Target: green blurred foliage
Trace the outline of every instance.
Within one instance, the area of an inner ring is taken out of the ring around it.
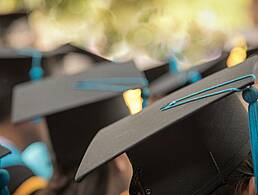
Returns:
[[[9,11],[12,7],[13,10],[26,9],[41,13],[34,15],[45,17],[49,30],[57,29],[61,32],[59,37],[63,39],[67,36],[67,40],[81,43],[87,47],[94,41],[102,55],[110,56],[117,51],[118,45],[125,42],[133,52],[142,52],[147,54],[156,59],[162,60],[166,58],[172,51],[183,52],[191,62],[195,62],[201,55],[214,48],[219,48],[223,46],[228,36],[239,29],[249,25],[250,21],[247,10],[250,0],[145,0],[41,0],[0,0],[0,7],[2,2],[9,2]],[[38,21],[42,21],[34,17]]]

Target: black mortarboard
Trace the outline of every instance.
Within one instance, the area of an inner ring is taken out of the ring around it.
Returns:
[[[168,94],[185,86],[197,81],[202,78],[203,78],[220,70],[221,70],[226,67],[226,62],[228,55],[227,53],[221,53],[223,54],[219,57],[215,59],[205,63],[198,65],[195,66],[187,70],[183,71],[173,74],[169,73],[169,72],[163,75],[159,78],[154,81],[150,84],[150,96],[163,96]]]
[[[142,88],[145,84],[145,80],[141,72],[131,63],[121,64],[104,63],[100,65],[79,74],[73,75],[66,75],[45,79],[33,84],[24,84],[19,86],[14,90],[13,119],[14,122],[20,122],[38,116],[46,116],[46,118],[53,147],[57,157],[57,161],[63,170],[69,170],[78,166],[88,144],[91,140],[98,130],[128,115],[129,112],[123,99],[122,93],[129,89]]]
[[[45,52],[42,53],[43,57],[43,66],[45,71],[46,69],[46,75],[51,75],[52,73],[53,75],[52,70],[57,67],[61,69],[63,68],[63,63],[62,61],[66,55],[73,53],[74,54],[78,54],[83,55],[83,56],[88,58],[89,61],[93,64],[104,62],[108,62],[109,60],[99,56],[79,47],[70,44],[66,44],[64,45],[59,47],[51,51]]]
[[[257,55],[258,53],[258,48],[255,48],[247,50],[247,57],[252,57],[250,56]]]
[[[168,73],[169,71],[169,64],[167,63],[165,64],[164,64],[150,68],[147,69],[143,71],[149,83],[151,83],[162,75]]]
[[[50,51],[44,52],[43,53],[45,57],[51,57],[63,55],[73,52],[87,55],[93,58],[94,62],[102,62],[107,60],[101,57],[96,55],[89,52],[88,51],[76,46],[70,44],[66,44]]]
[[[191,194],[200,195],[209,194],[221,185],[227,177],[247,156],[250,150],[247,112],[240,101],[238,96],[233,92],[244,88],[254,83],[253,71],[257,63],[257,57],[253,57],[238,66],[226,69],[209,76],[195,83],[173,93],[156,102],[139,113],[135,115],[127,117],[99,131],[90,144],[83,159],[76,176],[76,180],[80,180],[88,174],[112,159],[126,151],[134,170],[134,176],[131,185],[130,194],[134,195],[136,191],[141,191],[143,195],[150,194],[154,195],[167,194]],[[197,97],[204,96],[194,100],[196,94],[205,89],[209,89]],[[174,108],[163,111],[165,105],[168,109],[168,104]],[[211,88],[217,85],[217,88]],[[190,97],[188,98],[180,99],[184,97]]]
[[[25,56],[21,55],[18,55],[15,50],[10,49],[6,48],[0,48],[0,85],[1,89],[0,94],[0,108],[1,106],[0,120],[4,119],[9,115],[11,103],[12,89],[16,84],[27,81],[30,79],[29,72],[31,68],[32,58],[30,57]]]

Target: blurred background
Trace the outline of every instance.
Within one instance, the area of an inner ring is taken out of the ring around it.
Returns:
[[[235,47],[256,47],[258,44],[258,0],[208,0],[125,0],[121,1],[117,0],[38,0],[0,0],[0,13],[2,16],[15,13],[17,19],[12,21],[6,30],[1,29],[0,43],[9,46],[17,48],[32,47],[44,51],[49,51],[67,43],[71,43],[86,49],[94,53],[114,61],[126,61],[132,59],[139,65],[160,63],[167,60],[173,55],[177,55],[181,62],[183,68],[206,61],[219,55],[222,50],[230,50]],[[0,17],[1,24],[3,23],[4,17]]]

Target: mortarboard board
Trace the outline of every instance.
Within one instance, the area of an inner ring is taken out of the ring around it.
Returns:
[[[107,59],[102,57],[92,53],[92,52],[89,51],[80,47],[73,45],[69,44],[65,44],[67,45],[62,46],[68,49],[69,47],[71,51],[72,50],[73,52],[82,54],[87,56],[95,63],[106,62],[110,61]]]
[[[142,192],[143,195],[150,194],[156,195],[163,194],[209,194],[223,184],[224,180],[247,156],[250,151],[247,113],[240,101],[238,96],[234,92],[253,84],[254,80],[253,74],[254,68],[257,64],[257,56],[246,60],[243,64],[217,72],[193,84],[171,94],[156,102],[139,113],[135,115],[127,117],[99,131],[89,145],[81,164],[76,175],[76,180],[78,181],[102,165],[126,151],[134,170],[134,176],[132,181],[130,190],[132,195]],[[195,95],[199,94],[198,98],[194,101]],[[202,95],[196,92],[204,92]],[[210,89],[206,91],[203,89]]]
[[[151,83],[162,75],[169,72],[169,67],[168,63],[166,64],[164,64],[150,68],[143,71],[149,83]]]
[[[183,71],[173,74],[169,73],[165,74],[151,83],[150,86],[150,96],[162,96],[166,95],[187,85],[197,81],[202,78],[203,78],[220,70],[221,70],[226,67],[226,62],[228,55],[227,53],[221,53],[223,54],[219,57],[203,64],[197,65],[187,70]]]
[[[93,64],[104,62],[109,62],[109,60],[94,54],[86,50],[76,46],[69,44],[65,44],[51,51],[45,52],[43,52],[43,67],[45,71],[46,69],[46,75],[53,75],[52,70],[57,67],[62,69],[64,68],[63,65],[62,61],[66,55],[71,54],[79,54],[85,57]]]
[[[56,154],[57,161],[63,170],[69,170],[79,164],[87,145],[98,130],[128,115],[129,113],[122,96],[123,92],[129,89],[143,88],[145,79],[142,74],[132,63],[122,64],[103,63],[103,64],[90,69],[87,71],[73,75],[66,75],[45,79],[36,83],[22,84],[15,88],[14,93],[12,118],[14,122],[20,122],[38,116],[46,116],[50,136],[54,150]]]
[[[258,53],[258,48],[255,48],[247,50],[247,57],[252,57],[250,56],[257,55]]]
[[[11,101],[12,89],[16,84],[27,81],[30,79],[29,75],[30,67],[31,69],[32,58],[30,57],[25,56],[21,55],[17,55],[16,51],[8,48],[0,48],[0,80],[1,91],[0,94],[1,114],[2,115],[6,115],[8,111],[9,113]]]

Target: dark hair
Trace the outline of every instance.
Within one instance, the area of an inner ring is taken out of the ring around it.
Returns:
[[[55,174],[52,179],[51,179],[47,188],[35,194],[40,195],[60,195],[58,194],[67,195],[73,194],[82,195],[105,195],[107,192],[108,187],[108,183],[109,165],[107,164],[89,175],[84,180],[77,184],[74,180],[74,170],[69,173],[64,174],[60,173],[57,172],[59,171],[55,171]]]
[[[226,178],[225,177],[225,182],[222,186],[218,188],[213,192],[209,195],[242,195],[244,191],[248,190],[249,183],[250,179],[254,176],[253,171],[253,166],[251,153],[249,153],[246,159]],[[141,183],[137,173],[134,173],[131,184],[130,189],[130,195],[135,195],[144,194],[144,192],[141,186]]]
[[[247,157],[226,179],[225,184],[213,192],[211,195],[225,195],[223,194],[232,195],[242,195],[244,191],[248,190],[249,183],[250,179],[254,176],[253,169],[253,165],[251,153],[249,153]]]
[[[127,190],[128,186],[128,180],[123,177],[125,177],[124,172],[119,170],[115,161],[110,161],[110,162],[99,168],[93,172],[83,179],[79,184],[74,181],[75,170],[69,172],[69,174],[67,173],[58,174],[56,167],[54,176],[49,183],[48,187],[41,191],[36,193],[36,195],[60,195],[58,194],[67,195],[73,194],[80,195],[117,195]]]

